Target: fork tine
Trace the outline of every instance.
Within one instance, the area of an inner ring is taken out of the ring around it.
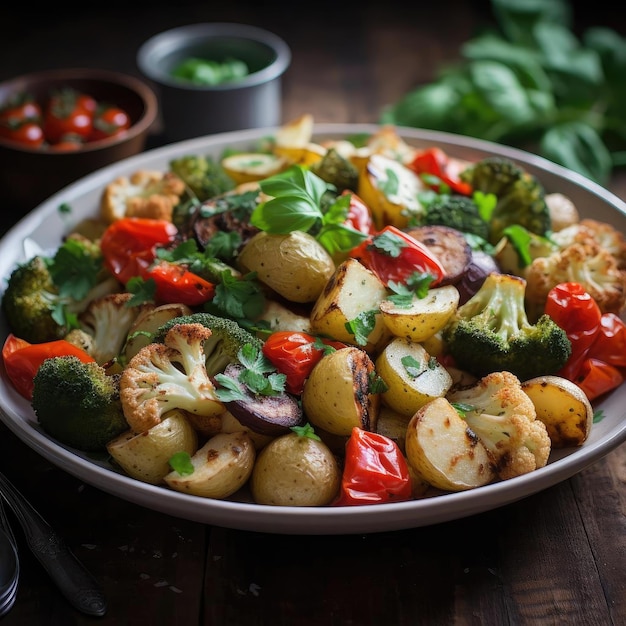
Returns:
[[[1,495],[0,498],[0,524],[7,534],[11,540],[16,550],[17,550],[17,543],[16,538],[9,520],[7,515],[6,506],[4,499]]]
[[[7,512],[6,505],[2,496],[0,496],[0,524],[13,543],[17,551],[17,541],[15,538],[15,534],[12,527],[8,517]]]

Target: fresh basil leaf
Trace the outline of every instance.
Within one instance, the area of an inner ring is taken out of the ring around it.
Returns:
[[[533,36],[534,27],[538,24],[544,22],[562,24],[571,28],[572,22],[571,8],[567,0],[491,0],[492,8],[499,25],[507,38],[513,42],[530,47],[534,47],[536,42]]]
[[[612,166],[612,159],[607,147],[596,130],[584,122],[569,122],[560,124],[551,128],[543,135],[540,148],[543,155],[547,158],[552,160],[601,184],[607,184]]]
[[[286,234],[295,230],[307,231],[313,227],[317,221],[322,219],[321,209],[305,197],[291,196],[284,196],[274,198],[257,206],[253,212],[250,219],[251,224],[262,230],[272,234]]]
[[[318,242],[332,255],[337,252],[346,252],[351,250],[367,239],[369,235],[340,224],[329,224],[322,227],[315,237]]]
[[[548,92],[551,92],[551,81],[541,64],[540,57],[536,51],[511,43],[492,34],[488,34],[468,41],[461,49],[463,56],[470,60],[490,60],[502,63],[514,71],[519,81],[525,88]]]
[[[493,110],[502,118],[518,124],[526,123],[534,117],[534,112],[528,101],[526,93],[513,71],[502,63],[491,61],[477,61],[470,64],[470,70],[473,81],[478,91]]]

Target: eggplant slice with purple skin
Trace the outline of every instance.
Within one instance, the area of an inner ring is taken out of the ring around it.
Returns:
[[[224,371],[224,375],[232,379],[239,387],[246,398],[224,402],[225,408],[244,426],[259,434],[277,436],[288,433],[293,426],[304,426],[305,421],[302,409],[296,398],[285,392],[278,395],[267,396],[253,393],[239,382],[239,375],[244,367],[238,364],[229,364]]]

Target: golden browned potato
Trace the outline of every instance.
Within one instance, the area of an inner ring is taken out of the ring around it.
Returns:
[[[138,353],[140,349],[147,345],[151,342],[151,336],[157,331],[159,327],[174,318],[191,314],[191,310],[186,304],[168,303],[140,313],[130,329],[128,334],[128,338],[124,348],[124,357],[127,362]]]
[[[123,433],[107,444],[107,451],[118,465],[130,476],[136,479],[147,483],[156,484],[162,483],[164,478],[171,470],[169,459],[178,452],[186,452],[192,456],[196,451],[198,446],[198,437],[183,411],[175,410],[166,415],[161,422],[144,433],[138,434],[131,431]]]
[[[522,383],[522,389],[529,396],[535,407],[537,418],[545,424],[551,441],[551,448],[559,448],[580,446],[587,440],[593,424],[593,408],[583,390],[570,380],[557,376],[545,375],[528,380]]]
[[[418,476],[434,487],[448,491],[462,491],[485,485],[494,480],[495,476],[492,470],[487,450],[471,431],[452,405],[444,398],[436,398],[419,409],[411,419],[407,428],[405,446],[408,463]]]
[[[282,506],[322,506],[330,504],[338,494],[341,478],[341,472],[336,458],[327,446],[321,441],[292,432],[274,439],[259,454],[254,467],[250,481],[251,492],[255,503]]]
[[[305,415],[314,426],[318,426],[328,432],[339,436],[349,436],[355,426],[367,430],[375,430],[380,402],[380,395],[370,393],[370,380],[374,370],[374,364],[365,351],[353,346],[349,346],[327,354],[316,364],[305,384],[301,399]]]
[[[379,229],[388,224],[401,228],[408,226],[411,215],[418,215],[424,211],[418,199],[419,194],[425,188],[421,180],[414,172],[392,157],[381,154],[372,154],[360,173],[357,194],[370,208],[375,225]]]
[[[233,433],[221,433],[214,436],[205,443],[190,459],[195,471],[187,476],[173,470],[164,477],[164,481],[174,490],[189,494],[208,498],[223,499],[239,490],[248,480],[252,472],[256,456],[254,444],[246,432],[241,431]]]
[[[287,234],[272,234],[262,231],[255,235],[245,245],[237,258],[243,270],[257,272],[258,279],[288,300],[295,303],[303,303],[314,302],[318,297],[335,271],[335,263],[329,254],[315,238],[302,231],[293,231]]]
[[[409,306],[400,306],[389,300],[385,300],[380,303],[380,308],[385,325],[394,336],[401,337],[417,342],[425,342],[442,329],[455,312],[460,298],[458,290],[452,284],[441,287],[430,289],[425,297],[421,298],[414,294]]]
[[[433,357],[429,355],[421,344],[398,337],[390,341],[376,360],[376,371],[389,388],[382,395],[383,402],[399,413],[409,418],[422,406],[435,398],[444,396],[454,382],[446,369]]]
[[[355,344],[355,337],[346,327],[346,323],[353,321],[360,315],[370,311],[375,311],[375,325],[364,348],[368,351],[372,350],[390,335],[384,323],[379,308],[380,303],[387,297],[387,289],[376,275],[355,259],[349,258],[340,264],[313,306],[310,317],[311,328],[314,334],[324,335],[340,341]]]
[[[385,404],[381,404],[376,425],[376,432],[385,436],[394,441],[399,447],[402,452],[405,453],[405,441],[409,418],[397,412]]]

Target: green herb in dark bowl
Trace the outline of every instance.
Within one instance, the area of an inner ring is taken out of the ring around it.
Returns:
[[[246,77],[250,72],[248,66],[244,61],[233,58],[227,58],[222,61],[218,61],[194,57],[189,57],[176,66],[172,73],[173,77],[193,84],[213,86],[228,82],[232,82]]]

